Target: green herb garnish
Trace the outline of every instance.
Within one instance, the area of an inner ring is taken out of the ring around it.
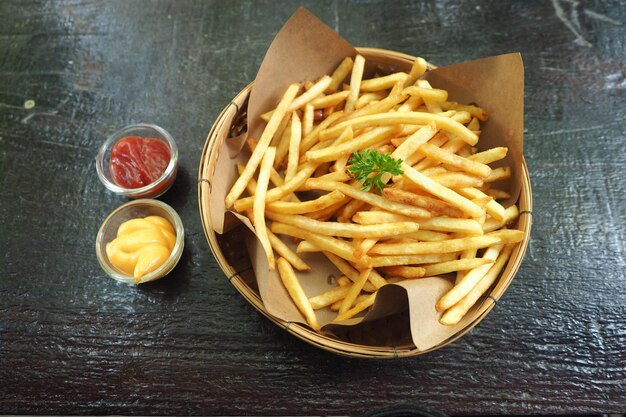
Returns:
[[[403,173],[401,168],[402,160],[393,158],[390,154],[382,154],[374,150],[366,149],[366,150],[354,152],[349,161],[350,165],[348,169],[358,181],[362,183],[362,189],[368,191],[373,187],[382,193],[383,189],[386,185],[381,179],[386,172],[392,175],[399,175]]]

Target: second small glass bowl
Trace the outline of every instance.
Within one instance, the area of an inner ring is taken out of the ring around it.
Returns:
[[[107,139],[101,146],[96,158],[96,167],[99,178],[106,188],[116,193],[133,199],[144,198],[155,198],[163,194],[170,188],[174,181],[178,170],[178,151],[177,146],[172,136],[165,130],[158,126],[149,124],[138,124],[125,127],[111,135]],[[170,151],[170,161],[162,175],[156,180],[145,186],[137,188],[125,188],[115,183],[112,178],[110,169],[111,151],[116,142],[121,139],[129,136],[133,136],[145,138],[153,138],[163,141],[168,147]]]
[[[154,215],[163,217],[173,226],[176,232],[176,243],[168,259],[157,269],[141,277],[140,283],[150,282],[161,278],[171,272],[180,259],[184,246],[184,228],[180,217],[172,207],[158,200],[148,199],[139,199],[127,203],[114,210],[104,221],[98,233],[96,241],[96,249],[98,261],[105,272],[113,279],[128,284],[136,284],[133,276],[120,272],[109,260],[106,251],[106,245],[117,237],[117,232],[120,225],[126,221],[136,218],[142,218]]]

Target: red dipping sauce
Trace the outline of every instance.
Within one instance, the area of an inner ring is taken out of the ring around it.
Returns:
[[[110,172],[112,180],[119,186],[130,189],[140,188],[149,185],[161,177],[165,171],[170,161],[171,157],[169,148],[167,144],[161,140],[154,138],[145,138],[134,136],[127,136],[117,141],[111,150],[110,165]]]

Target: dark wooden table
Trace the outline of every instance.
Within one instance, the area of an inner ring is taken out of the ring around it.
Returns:
[[[0,413],[62,414],[355,415],[390,404],[413,403],[451,414],[594,413],[626,411],[626,184],[626,4],[622,1],[364,1],[305,1],[306,6],[354,45],[386,48],[423,56],[441,65],[512,51],[522,52],[526,69],[526,118],[525,153],[534,186],[534,223],[531,243],[520,272],[495,310],[469,334],[446,348],[424,356],[400,360],[374,361],[349,359],[321,351],[293,337],[260,315],[231,287],[210,252],[199,219],[196,183],[201,147],[217,114],[253,77],[273,36],[298,6],[296,2],[148,1],[0,1]],[[107,191],[98,180],[94,163],[99,143],[117,128],[136,122],[156,123],[171,132],[179,143],[181,171],[174,186],[162,199],[179,211],[186,228],[186,247],[181,263],[168,279],[135,289],[107,278],[97,263],[93,244],[100,224],[107,214],[126,200]]]

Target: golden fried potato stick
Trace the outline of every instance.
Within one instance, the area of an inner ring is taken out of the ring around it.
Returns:
[[[444,113],[438,101],[422,97],[424,101],[424,104],[428,112],[437,114],[438,113]],[[415,84],[415,86],[427,89],[432,89],[432,87],[428,81],[423,79],[419,79]],[[447,117],[448,117],[454,113],[450,113]]]
[[[472,119],[471,115],[467,112],[463,111],[457,111],[454,115],[450,116],[453,120],[454,120],[465,125],[470,123]],[[474,133],[477,133],[471,129]]]
[[[287,111],[293,111],[298,109],[304,106],[315,99],[327,89],[330,85],[332,81],[331,76],[325,75],[316,83],[309,89],[301,95],[295,98],[292,103],[288,106]]]
[[[414,220],[410,217],[398,214],[380,210],[375,210],[373,209],[368,211],[360,211],[354,214],[352,218],[352,221],[359,224],[376,224],[394,222],[403,221],[407,221]]]
[[[491,173],[491,168],[487,165],[464,158],[446,150],[432,145],[428,143],[423,143],[416,151],[431,159],[459,169],[473,175],[483,178],[488,177]]]
[[[472,154],[474,153],[475,149],[459,138],[453,137],[444,145],[442,147],[443,150],[453,153],[457,153],[463,150],[463,149],[467,149]],[[477,162],[479,161],[474,161]]]
[[[379,243],[369,250],[371,255],[410,255],[431,254],[452,253],[474,248],[483,248],[500,243],[500,239],[496,236],[484,235],[482,236],[475,236],[463,238],[451,239],[445,241],[429,242],[401,243]]]
[[[366,297],[363,301],[358,302],[355,306],[346,312],[342,314],[338,314],[334,321],[336,322],[346,320],[353,317],[357,314],[370,307],[373,305],[377,294],[377,292],[374,292]]]
[[[272,168],[270,172],[270,181],[276,186],[282,185],[284,182],[284,180],[280,174],[273,168]],[[257,143],[255,139],[250,137],[246,141],[252,153],[256,147]],[[245,165],[237,161],[237,167],[239,175],[241,175],[245,169]],[[254,183],[253,189],[257,188],[256,187],[256,182],[252,178],[247,186]],[[255,192],[253,191],[249,191],[252,196]]]
[[[364,286],[365,282],[367,282],[372,269],[368,268],[363,270],[359,272],[359,276],[357,281],[351,286],[349,291],[343,300],[339,309],[339,314],[343,314],[349,310]]]
[[[350,93],[348,96],[344,109],[346,113],[354,112],[354,107],[359,94],[361,81],[362,81],[363,74],[365,61],[364,57],[360,55],[356,55],[352,69],[350,84]]]
[[[479,107],[471,105],[464,105],[454,102],[445,102],[441,104],[442,109],[447,110],[452,110],[465,111],[469,113],[474,117],[483,122],[488,120],[488,116],[487,112],[483,109]]]
[[[308,162],[308,154],[314,154],[327,148],[336,149],[334,148],[338,146],[352,141],[354,134],[352,127],[347,127],[340,135],[339,137],[335,138],[333,142],[329,141],[319,142],[310,148],[310,150],[303,155],[300,160],[303,163]],[[337,162],[332,160],[320,162],[320,167],[326,166],[325,172],[329,171],[328,167],[330,167],[332,162]],[[350,156],[346,152],[345,156]],[[322,175],[320,175],[313,175],[318,177]]]
[[[429,143],[435,146],[444,146],[448,142],[449,138],[447,133],[443,131],[439,131],[436,135],[431,138],[428,143]],[[415,152],[408,156],[404,162],[408,165],[414,166],[418,166],[417,164],[424,160],[426,160],[425,156],[417,152]],[[431,165],[424,167],[424,169],[429,167]],[[397,177],[393,179],[397,181]]]
[[[351,217],[358,211],[362,210],[367,208],[368,204],[360,200],[354,199],[341,208],[335,215],[337,221],[343,223],[349,222]]]
[[[490,176],[484,179],[484,182],[488,183],[508,179],[510,178],[512,174],[512,169],[508,166],[504,166],[506,167],[501,167],[493,169],[492,168],[492,172]]]
[[[436,215],[461,218],[465,215],[460,209],[453,207],[442,201],[435,198],[402,190],[397,188],[392,188],[390,187],[383,190],[383,195],[391,201],[397,202],[423,208]]]
[[[313,163],[306,163],[299,168],[301,168],[298,172],[295,177],[279,186],[268,190],[266,197],[266,203],[278,200],[292,193],[301,186],[314,172],[318,165]],[[242,212],[253,206],[253,197],[244,197],[234,202],[234,207],[237,211]]]
[[[484,193],[497,200],[505,200],[511,198],[511,195],[507,192],[503,190],[495,189],[489,189],[484,191],[486,192]]]
[[[491,264],[487,264],[478,266],[472,268],[451,289],[439,299],[436,305],[437,311],[444,311],[453,306],[468,294],[485,275],[491,269]],[[481,258],[472,258],[475,259],[486,259],[491,261],[491,263],[495,262],[504,246],[505,245],[496,245],[487,249]],[[467,270],[471,268],[464,268]]]
[[[336,172],[344,172],[351,155],[349,154],[344,154],[337,159],[334,164],[332,168],[336,170]],[[322,177],[317,177],[320,178]]]
[[[441,216],[439,217],[435,217],[426,220],[420,221],[420,229],[431,231],[445,232],[450,233],[460,233],[469,236],[478,236],[484,234],[481,223],[474,219],[470,219],[454,218]]]
[[[238,197],[242,194],[246,187],[247,182],[251,179],[260,163],[269,145],[272,138],[284,116],[287,108],[292,102],[300,87],[299,84],[293,84],[288,88],[263,132],[257,146],[247,162],[244,172],[238,177],[225,199],[225,206],[228,210]]]
[[[365,293],[361,293],[363,294],[358,295],[354,301],[353,304],[357,304],[362,302],[368,299],[370,295],[371,294]],[[343,299],[331,304],[330,309],[331,311],[335,311],[338,312],[340,308],[343,301]]]
[[[266,230],[271,244],[273,248],[280,256],[284,258],[295,268],[300,271],[310,270],[310,266],[307,264],[295,253],[281,240],[270,230]]]
[[[365,93],[360,95],[355,105],[356,110],[360,109],[372,102],[377,102],[389,96],[386,92],[378,91],[380,92]]]
[[[342,258],[334,254],[324,250],[323,253],[336,268],[344,275],[349,278],[353,282],[358,281],[359,271],[355,268],[348,262]],[[364,284],[363,291],[372,292],[387,284],[387,281],[374,270],[369,277],[369,281]]]
[[[289,262],[283,258],[278,258],[277,263],[279,274],[284,285],[298,309],[304,316],[307,322],[313,329],[318,330],[320,329],[320,325],[314,311]]]
[[[440,241],[449,239],[449,235],[443,233],[427,230],[418,230],[417,232],[409,233],[402,236],[402,238],[406,238],[411,239],[418,241],[432,242],[436,241]]]
[[[352,58],[346,57],[339,65],[335,70],[331,76],[332,81],[325,91],[327,94],[336,92],[338,88],[344,80],[352,70],[354,62]]]
[[[291,120],[290,136],[288,148],[288,158],[287,167],[285,171],[285,180],[288,181],[296,175],[300,157],[299,150],[300,144],[302,137],[302,125],[298,114],[294,111],[292,114]]]
[[[425,272],[424,277],[440,275],[461,270],[470,270],[486,264],[491,265],[494,261],[490,259],[480,258],[465,258],[463,259],[454,260],[441,263],[428,265],[424,266]]]
[[[396,266],[384,267],[383,270],[387,275],[405,278],[409,279],[420,278],[424,276],[426,271],[424,267],[407,266],[401,265]]]
[[[445,166],[454,168],[453,164],[457,163],[460,165],[470,165],[474,167],[474,169],[484,169],[483,165],[478,165],[473,162],[469,162],[456,160],[452,155],[456,154],[457,158],[462,156],[458,152],[465,148],[469,149],[470,147],[461,139],[453,137],[444,144],[438,144],[436,147],[441,151],[435,151],[437,155],[429,156],[427,154],[430,149],[432,154],[432,148],[427,147],[426,151],[421,152],[421,150],[416,154],[425,156],[418,164],[413,164],[414,168],[422,172],[432,167],[441,166],[442,160],[452,160],[451,164]],[[435,146],[433,142],[426,145]]]
[[[280,174],[272,167],[270,174],[270,181],[276,186],[281,186],[284,182],[284,180]],[[247,187],[251,195],[255,194],[256,185],[256,181],[252,178],[249,182]],[[255,139],[251,138],[248,138],[247,141],[251,151],[254,151],[257,143]],[[238,162],[237,167],[239,175],[241,175],[245,169],[245,165]],[[295,194],[291,194],[289,198],[291,201],[298,202],[300,201]]]
[[[334,216],[337,211],[339,210],[350,201],[353,200],[348,196],[344,196],[341,200],[334,204],[324,209],[320,210],[316,212],[306,214],[307,217],[318,220],[323,221],[327,221]]]
[[[355,248],[355,257],[359,258],[366,255],[373,246],[377,243],[379,239],[375,238],[365,238],[353,241]]]
[[[267,231],[265,219],[265,199],[269,182],[270,171],[276,154],[276,148],[272,147],[268,147],[263,157],[260,168],[254,200],[253,213],[254,225],[256,234],[266,254],[270,270],[275,269],[275,260],[272,248]]]
[[[411,155],[422,145],[427,143],[437,132],[436,126],[432,123],[421,128],[411,135],[396,148],[392,153],[392,157],[396,159],[406,160]]]
[[[425,175],[437,182],[443,186],[450,188],[454,190],[461,188],[474,187],[481,187],[484,183],[482,179],[478,177],[476,177],[459,172],[444,172],[446,173],[436,174],[432,175],[426,174]]]
[[[246,186],[246,190],[247,190],[249,194],[253,196],[256,192],[256,189],[257,185],[256,180],[252,177]],[[245,165],[239,162],[237,162],[237,169],[240,175],[245,169]]]
[[[468,249],[461,252],[459,259],[467,259],[476,258],[477,256],[478,249],[473,248],[475,249]],[[464,270],[461,270],[456,272],[455,285],[459,283],[461,281],[468,271]]]
[[[479,198],[486,198],[490,199],[485,206],[485,210],[490,216],[499,221],[503,221],[505,217],[504,216],[505,210],[503,206],[498,203],[491,197],[481,191],[477,189],[472,187],[462,188],[458,189],[458,193],[468,198],[476,199]]]
[[[515,243],[521,242],[524,238],[524,232],[520,230],[514,229],[501,229],[494,231],[487,234],[489,236],[497,237],[500,241],[500,244],[504,244]]]
[[[509,229],[503,229],[480,236],[474,236],[461,238],[451,239],[444,241],[436,242],[396,243],[380,243],[375,246],[368,252],[373,255],[408,255],[431,254],[436,254],[457,252],[469,249],[480,249],[499,244],[514,243],[521,241],[524,237],[524,232],[519,230]]]
[[[343,155],[350,154],[354,152],[374,145],[392,136],[398,129],[393,126],[385,126],[376,128],[362,134],[350,141],[320,149],[307,151],[304,156],[307,161],[320,162],[327,162],[336,160]],[[350,128],[350,126],[347,126],[343,129]]]
[[[428,65],[426,61],[422,57],[417,57],[414,62],[408,76],[404,81],[404,87],[412,86],[417,80],[419,78],[427,71]]]
[[[399,203],[389,201],[383,197],[375,194],[364,191],[344,183],[333,181],[324,181],[314,178],[308,178],[300,189],[303,190],[323,190],[327,191],[338,190],[347,196],[363,201],[373,206],[392,212],[419,219],[426,219],[432,217],[429,212],[421,208]]]
[[[468,159],[485,164],[488,164],[505,158],[508,151],[508,147],[496,147],[485,151],[479,152],[468,157]]]
[[[318,252],[323,252],[320,248],[316,246],[312,243],[305,240],[303,240],[298,243],[296,251],[297,253]]]
[[[319,234],[291,225],[277,222],[273,222],[271,226],[271,231],[276,234],[281,234],[295,237],[309,241],[322,250],[330,252],[346,260],[367,266],[369,261],[366,257],[359,259],[355,257],[350,243],[333,237]]]
[[[398,82],[397,84],[387,97],[379,101],[369,103],[365,106],[348,114],[347,114],[337,123],[362,117],[369,115],[383,113],[390,111],[398,104],[406,99],[408,95],[402,92],[400,88],[402,83]],[[325,136],[321,136],[321,140],[327,140],[330,138],[324,135]]]
[[[343,111],[339,111],[331,114],[327,117],[319,124],[313,128],[313,130],[302,139],[300,146],[300,150],[301,156],[308,150],[318,142],[318,137],[319,133],[325,129],[337,120],[343,116]]]
[[[414,233],[429,231],[439,231],[461,233],[468,235],[483,235],[483,229],[478,221],[471,219],[463,219],[444,217],[435,217],[425,220],[419,221],[420,231]],[[384,211],[372,210],[369,211],[362,211],[355,214],[352,219],[355,223],[364,224],[374,224],[394,222],[408,221],[412,218]],[[435,240],[439,240],[436,235],[432,235]]]
[[[448,92],[445,90],[430,88],[426,88],[415,86],[409,86],[411,87],[406,87],[403,91],[412,96],[418,96],[425,100],[430,100],[440,102],[447,100],[448,96]]]
[[[488,272],[470,292],[470,293],[443,314],[440,319],[440,323],[447,325],[453,325],[458,323],[462,318],[478,300],[493,284],[505,266],[515,245],[507,245],[502,251],[497,259]]]
[[[314,109],[312,105],[306,104],[304,109],[302,121],[302,134],[305,136],[311,133],[313,129],[314,121]]]
[[[321,210],[334,204],[343,199],[344,195],[340,191],[335,190],[316,199],[302,202],[297,202],[275,201],[266,204],[266,209],[273,212],[285,214],[302,214],[309,213]]]
[[[415,111],[413,112],[399,112],[375,114],[364,116],[338,123],[334,126],[326,129],[320,133],[320,138],[325,139],[329,137],[335,137],[344,129],[348,126],[352,126],[354,130],[367,127],[394,126],[401,124],[426,125],[434,122],[438,128],[463,139],[464,141],[473,146],[478,142],[478,136],[467,128],[462,124],[450,118],[430,113]]]
[[[414,111],[423,104],[423,99],[418,96],[408,96],[410,97],[399,106],[395,108],[395,112],[407,112]],[[403,128],[402,134],[409,135],[413,133],[417,130],[418,126],[414,125],[404,125]]]
[[[337,284],[342,287],[352,285],[352,281],[348,278],[347,277],[342,275],[337,280]]]
[[[446,173],[449,173],[450,171],[441,165],[437,165],[439,166],[435,166],[427,168],[426,168],[420,171],[423,174],[429,177]],[[404,181],[400,182],[401,186],[404,185]]]
[[[342,91],[336,93],[324,96],[319,97],[314,100],[310,102],[314,109],[326,108],[338,105],[340,103],[346,100],[347,96],[349,95],[349,91]]]
[[[360,238],[376,238],[397,236],[419,230],[419,224],[416,222],[402,222],[373,225],[362,225],[350,223],[327,222],[323,222],[299,215],[291,214],[282,214],[270,211],[265,212],[266,218],[282,223],[288,224],[322,235],[337,237]]]
[[[314,310],[318,310],[323,308],[329,306],[335,302],[343,300],[353,284],[346,286],[341,286],[335,287],[321,294],[314,297],[309,298],[309,302]]]
[[[344,170],[340,171],[338,171],[329,173],[321,176],[320,177],[316,177],[318,180],[331,181],[345,182],[352,179]]]
[[[270,146],[278,147],[279,142],[281,141],[286,129],[290,122],[291,118],[292,112],[285,113],[285,115],[279,125],[279,126],[274,134],[270,143]],[[271,117],[271,113],[266,121],[267,123]]]
[[[352,285],[352,281],[347,276],[343,275],[338,278],[337,279],[337,285],[339,285],[341,287],[346,287]]]
[[[475,117],[472,117],[472,120],[467,125],[468,129],[469,129],[480,135],[480,129],[481,129],[479,120]]]
[[[473,217],[477,218],[484,215],[484,210],[480,207],[452,190],[427,177],[405,163],[402,163],[402,169],[404,172],[404,177],[426,191],[447,202]]]
[[[386,144],[373,149],[379,153],[384,154],[390,154],[395,150],[395,146],[394,146],[391,144],[388,143]]]
[[[392,73],[392,74],[376,78],[361,81],[360,87],[360,91],[365,92],[373,92],[390,89],[398,82],[404,83],[408,75],[402,72]]]
[[[505,209],[504,217],[504,221],[497,221],[496,219],[490,218],[485,221],[482,227],[484,233],[492,232],[505,226],[509,224],[518,218],[519,214],[519,209],[515,204]]]
[[[400,255],[378,256],[370,256],[370,260],[371,266],[375,268],[380,267],[403,265],[408,265],[431,264],[455,260],[458,254],[456,253],[442,253],[432,254],[410,255]]]

